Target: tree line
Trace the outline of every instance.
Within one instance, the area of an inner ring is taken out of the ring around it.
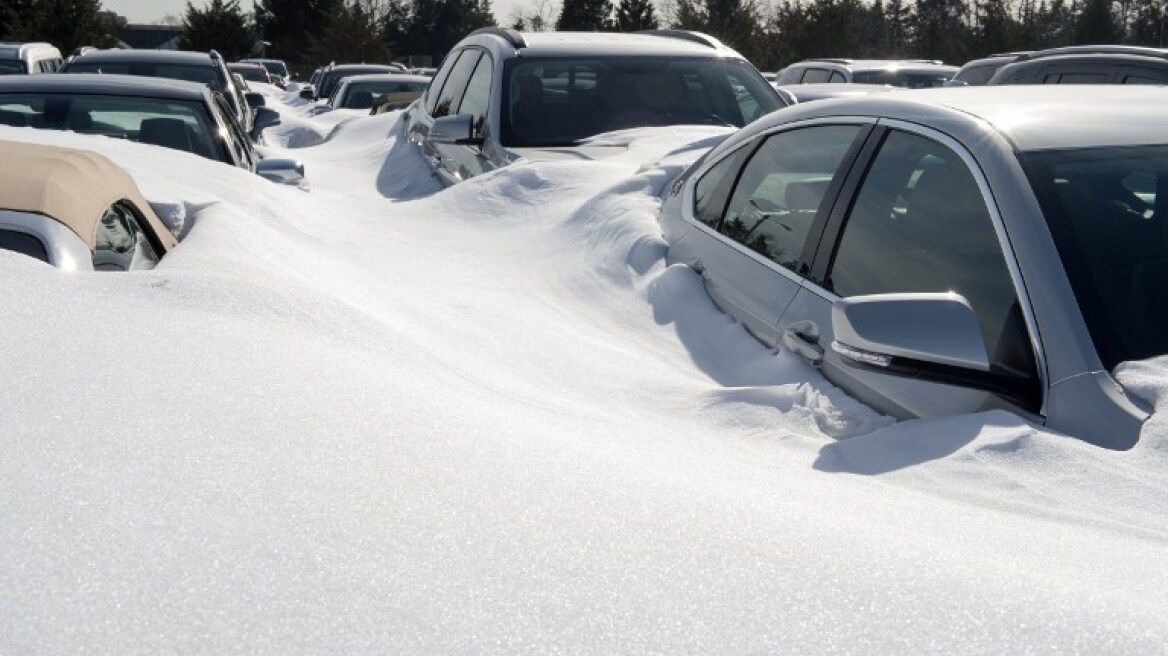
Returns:
[[[503,21],[496,20],[489,0],[253,0],[247,9],[237,0],[211,0],[198,8],[188,0],[181,24],[187,29],[181,47],[194,50],[218,49],[228,60],[259,54],[283,59],[302,73],[327,62],[386,62],[427,55],[436,65],[457,41],[477,28],[496,25],[523,30],[633,31],[658,28],[699,30],[714,35],[746,56],[761,70],[776,70],[789,63],[813,57],[898,58],[936,59],[955,64],[993,53],[1081,44],[1118,43],[1161,47],[1164,42],[1165,10],[1161,0],[659,0],[525,0]],[[101,0],[3,0],[0,4],[0,38],[7,40],[46,40],[67,52],[81,45],[112,47],[118,26],[101,10]]]

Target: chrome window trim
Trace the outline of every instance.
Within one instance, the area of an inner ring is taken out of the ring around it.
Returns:
[[[70,229],[58,221],[45,215],[9,210],[0,210],[0,229],[25,233],[38,239],[44,246],[51,265],[65,271],[93,270],[92,253],[83,240]]]
[[[737,153],[743,148],[757,146],[763,141],[778,133],[802,128],[826,125],[855,125],[861,127],[874,125],[878,122],[875,117],[855,116],[841,116],[815,118],[778,125],[771,129],[757,134],[728,150],[715,160],[706,162],[691,176],[682,195],[682,217],[690,226],[702,230],[758,263],[779,273],[797,284],[803,284],[807,282],[806,278],[748,248],[696,219],[693,213],[694,195],[698,181],[707,173],[718,164]],[[736,175],[748,164],[749,159],[736,171]],[[809,234],[810,239],[818,236]]]
[[[964,145],[944,132],[919,124],[897,119],[880,118],[877,125],[917,135],[938,142],[957,154],[971,172],[987,208],[1019,302],[1035,359],[1035,364],[1041,388],[1041,401],[1038,414],[1045,418],[1050,390],[1046,356],[1039,335],[1036,318],[1031,303],[1030,296],[1016,261],[1016,256],[1008,237],[1000,211],[981,166]],[[804,278],[804,287],[824,299],[833,302],[841,297]],[[841,232],[846,229],[847,223],[843,222]],[[862,188],[862,182],[855,193]]]

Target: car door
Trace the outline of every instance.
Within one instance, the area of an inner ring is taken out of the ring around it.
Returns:
[[[880,411],[900,417],[945,415],[998,407],[1037,412],[1041,403],[1031,406],[965,387],[896,376],[855,366],[832,349],[831,305],[840,297],[913,292],[956,292],[965,297],[975,312],[993,369],[1009,372],[1025,380],[1029,398],[1042,398],[1035,353],[1026,320],[1025,299],[992,196],[973,158],[955,142],[941,134],[910,124],[890,123],[874,132],[871,143],[874,154],[865,167],[857,167],[844,186],[845,195],[832,211],[810,275],[779,322],[780,335],[803,344],[803,353],[820,353],[817,363],[827,378]]]
[[[802,124],[758,137],[698,174],[692,204],[682,210],[693,225],[683,238],[671,245],[671,255],[701,274],[713,301],[764,343],[776,345],[778,320],[795,295],[810,261],[807,245],[816,243],[829,205],[868,126],[861,123],[845,124]]]
[[[441,168],[441,160],[435,144],[429,138],[434,119],[444,115],[449,111],[449,104],[439,107],[439,101],[444,97],[443,92],[455,69],[464,55],[477,57],[478,51],[468,53],[466,49],[453,51],[445,59],[419,102],[412,105],[407,113],[407,138],[419,146],[422,156],[438,174]]]
[[[474,143],[460,144],[436,144],[435,149],[440,157],[442,166],[450,178],[461,181],[495,168],[484,152],[483,142],[489,129],[488,113],[490,105],[494,66],[492,57],[487,52],[482,52],[466,83],[456,110],[451,111],[451,115],[466,115],[471,117],[471,137]]]

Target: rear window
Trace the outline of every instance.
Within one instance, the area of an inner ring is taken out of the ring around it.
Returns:
[[[176,79],[206,84],[217,90],[225,90],[225,84],[210,61],[205,65],[181,64],[154,62],[132,62],[87,61],[79,59],[67,64],[62,72],[75,73],[94,73],[117,74]]]

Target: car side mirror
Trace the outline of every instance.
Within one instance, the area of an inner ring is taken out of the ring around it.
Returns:
[[[304,166],[300,161],[292,159],[280,159],[275,158],[260,160],[256,166],[256,173],[264,178],[277,183],[293,185],[301,182],[304,178]]]
[[[430,139],[436,143],[462,145],[477,145],[484,143],[482,139],[473,137],[473,117],[467,114],[457,114],[459,115],[446,116],[435,119],[430,129]]]
[[[246,92],[244,96],[247,103],[252,109],[256,109],[260,107],[264,107],[266,104],[266,100],[262,93],[256,92]]]
[[[301,88],[299,92],[299,97],[303,99],[309,100],[313,100],[315,97],[315,93],[314,89],[310,86],[306,86]]]
[[[1025,408],[1033,408],[1038,404],[1034,382],[1029,377],[991,365],[977,316],[966,299],[957,293],[904,293],[848,297],[833,302],[831,315],[834,338],[831,347],[846,365],[888,374],[977,389],[997,394]]]

